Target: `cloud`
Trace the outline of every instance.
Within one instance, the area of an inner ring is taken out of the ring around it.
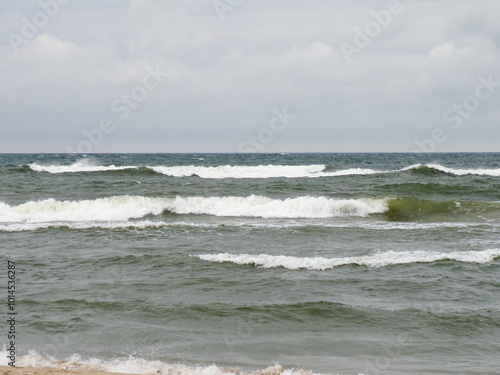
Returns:
[[[474,50],[470,47],[459,48],[455,47],[452,43],[447,43],[435,47],[429,52],[429,56],[432,60],[448,62],[451,60],[457,60],[465,58],[473,55]]]
[[[155,151],[235,151],[242,140],[268,124],[273,109],[286,105],[298,118],[268,148],[272,151],[412,151],[414,139],[443,124],[442,115],[449,106],[461,101],[474,90],[478,77],[493,74],[500,81],[500,4],[492,0],[478,3],[471,0],[416,1],[402,1],[402,13],[393,15],[389,24],[348,63],[339,47],[340,43],[353,43],[357,28],[361,29],[374,20],[373,12],[383,12],[388,6],[386,1],[340,1],[314,0],[306,4],[296,1],[243,1],[220,19],[212,1],[189,1],[131,0],[126,8],[123,2],[68,3],[34,38],[14,52],[6,36],[10,32],[20,32],[24,19],[30,20],[39,9],[35,6],[0,10],[1,30],[4,37],[0,43],[0,106],[1,126],[12,139],[26,139],[23,144],[13,149],[9,137],[1,137],[0,149],[7,151],[60,151],[82,138],[82,130],[95,128],[103,117],[115,115],[110,109],[112,102],[142,83],[148,66],[160,66],[165,75],[161,86],[149,94],[95,151],[145,151],[149,141]],[[466,150],[480,150],[482,141],[490,147],[492,134],[497,128],[495,109],[500,101],[498,92],[468,122],[481,134]],[[464,131],[456,133],[442,149],[454,149],[467,144]],[[41,130],[51,136],[51,142],[39,135]]]

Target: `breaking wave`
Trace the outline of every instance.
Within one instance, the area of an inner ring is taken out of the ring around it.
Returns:
[[[345,216],[357,216],[361,217],[376,213],[381,213],[387,210],[387,199],[362,198],[358,199],[339,199],[307,196],[283,199],[274,199],[263,196],[252,195],[247,197],[192,197],[156,198],[137,196],[117,196],[92,200],[70,201],[59,201],[51,198],[39,201],[32,201],[15,206],[10,205],[0,202],[0,223],[15,223],[52,222],[57,221],[80,222],[124,221],[130,219],[135,219],[150,215],[159,215],[166,211],[177,214],[202,214],[225,217],[293,218],[321,218]]]
[[[181,364],[169,364],[159,361],[150,361],[145,359],[133,357],[111,360],[107,361],[98,359],[90,359],[86,360],[78,355],[74,355],[66,360],[59,360],[49,357],[45,357],[34,351],[30,351],[29,354],[17,358],[16,363],[16,367],[53,368],[51,369],[65,371],[69,370],[82,371],[83,375],[87,371],[93,371],[128,374],[193,375],[233,375],[237,374],[244,375],[315,375],[314,372],[301,369],[286,369],[278,363],[265,369],[254,371],[242,371],[237,368],[222,367],[214,365],[196,366],[192,366]],[[6,366],[8,362],[7,357],[9,353],[5,349],[0,351],[1,358],[0,365]]]
[[[0,231],[12,231],[33,230],[54,227],[66,227],[80,229],[100,227],[109,229],[159,227],[173,224],[148,220],[149,216],[160,217],[165,214],[188,215],[209,215],[219,217],[231,217],[277,219],[319,219],[357,217],[367,217],[371,215],[381,215],[391,222],[427,219],[443,221],[446,217],[455,218],[459,215],[468,215],[472,213],[479,215],[490,212],[494,215],[500,210],[500,202],[484,202],[450,201],[438,202],[409,197],[393,198],[365,198],[347,199],[305,196],[282,199],[275,199],[264,196],[253,195],[245,197],[230,196],[222,197],[149,197],[124,195],[90,200],[63,201],[52,198],[15,205],[0,202]],[[331,222],[322,222],[319,226],[338,225]],[[297,225],[287,221],[286,225]],[[312,223],[304,223],[308,225],[319,225]],[[393,224],[389,229],[396,228]],[[362,225],[355,222],[355,226]]]
[[[329,172],[325,172],[326,165],[270,165],[248,166],[233,166],[229,165],[217,166],[196,166],[192,165],[184,166],[117,166],[113,165],[105,166],[95,165],[87,159],[83,159],[70,165],[58,165],[44,166],[34,163],[27,166],[37,172],[46,172],[55,174],[59,173],[96,172],[102,172],[122,170],[142,169],[146,169],[156,173],[172,177],[188,177],[195,176],[207,179],[219,179],[232,178],[236,179],[251,178],[308,178],[374,174],[382,172],[369,169],[353,168]]]
[[[184,177],[197,176],[203,178],[213,179],[236,178],[281,178],[320,177],[326,165],[289,166],[280,165],[254,166],[232,166],[228,165],[213,167],[197,166],[191,165],[189,166],[170,166],[172,167],[163,166],[149,167],[153,170],[158,173],[174,177]]]
[[[325,270],[347,265],[357,265],[377,268],[394,265],[417,263],[431,263],[446,260],[453,260],[458,262],[475,263],[487,263],[492,262],[495,258],[500,257],[500,249],[491,249],[482,251],[468,251],[443,253],[424,251],[397,252],[391,251],[362,256],[337,258],[311,257],[299,257],[280,255],[279,256],[263,254],[258,255],[244,254],[239,255],[226,253],[196,255],[199,259],[212,262],[227,262],[242,265],[250,265],[259,266],[263,268],[274,268],[281,267],[293,270],[301,269],[316,270]]]
[[[94,172],[115,171],[119,170],[134,169],[139,168],[135,166],[122,166],[108,165],[110,166],[95,165],[91,160],[83,159],[70,165],[55,165],[45,166],[34,163],[28,165],[31,169],[37,172],[46,172],[55,174],[62,173]]]
[[[469,175],[488,176],[500,177],[500,168],[496,169],[479,168],[475,169],[455,169],[436,164],[417,164],[399,169],[389,170],[378,170],[363,168],[354,168],[335,170],[331,171],[332,166],[322,164],[302,165],[271,165],[243,166],[239,165],[203,166],[188,165],[184,166],[134,166],[96,165],[92,159],[83,159],[70,165],[53,165],[45,166],[35,163],[27,165],[32,171],[54,173],[101,172],[144,169],[160,174],[172,177],[190,177],[195,176],[206,179],[221,179],[232,178],[236,179],[253,178],[307,178],[330,177],[395,173],[410,171],[421,173],[444,173],[459,176]]]
[[[496,169],[477,168],[465,169],[455,169],[443,166],[438,164],[434,164],[430,163],[425,165],[418,164],[414,165],[401,169],[401,171],[405,171],[412,170],[425,173],[428,172],[440,172],[453,175],[460,176],[470,175],[487,176],[491,176],[496,177],[500,176],[500,168]]]

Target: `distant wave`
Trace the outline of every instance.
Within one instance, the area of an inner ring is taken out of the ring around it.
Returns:
[[[500,177],[500,169],[455,169],[436,164],[417,164],[394,170],[378,170],[363,168],[353,168],[330,171],[330,167],[323,164],[301,165],[277,165],[237,166],[226,165],[216,166],[196,166],[192,165],[184,166],[118,166],[112,165],[106,166],[94,164],[93,160],[83,159],[70,165],[53,165],[45,166],[34,163],[27,166],[35,172],[62,173],[72,173],[105,172],[112,171],[146,169],[156,173],[172,177],[190,177],[195,176],[206,179],[223,179],[230,178],[239,179],[250,178],[254,179],[265,178],[308,178],[331,177],[396,173],[411,171],[423,173],[437,172],[461,176],[468,175],[491,176]]]
[[[84,159],[69,165],[58,165],[44,166],[34,163],[27,166],[36,172],[61,173],[71,173],[102,172],[145,168],[156,173],[172,177],[188,177],[195,176],[207,179],[219,179],[232,178],[236,179],[251,178],[309,178],[373,174],[382,172],[369,169],[353,168],[329,172],[324,172],[326,165],[300,165],[296,166],[286,165],[233,166],[229,165],[217,166],[196,166],[192,165],[186,166],[117,166],[113,165],[105,166],[95,165],[90,161]]]
[[[203,178],[219,179],[230,178],[280,178],[319,177],[324,169],[325,165],[286,166],[281,165],[253,166],[232,166],[228,165],[215,167],[195,166],[192,165],[188,166],[173,166],[169,167],[165,166],[148,167],[156,172],[165,175],[175,177],[182,177],[197,176]]]
[[[159,215],[166,211],[178,214],[202,214],[225,217],[232,216],[270,218],[322,218],[344,216],[365,216],[387,210],[387,200],[366,198],[354,199],[340,199],[307,196],[283,199],[274,199],[262,196],[251,195],[247,197],[192,197],[156,198],[137,196],[117,196],[92,200],[70,201],[60,201],[53,199],[49,199],[38,201],[31,201],[17,206],[13,206],[0,202],[0,223],[37,222],[43,222],[66,221],[71,222],[92,221],[122,221],[139,218],[149,215]]]
[[[165,167],[161,166],[155,167],[148,167],[155,171],[155,172],[174,177],[183,177],[196,176],[209,179],[240,178],[310,178],[373,174],[386,172],[368,169],[354,168],[329,172],[325,172],[326,165],[302,165],[294,166],[284,165],[232,166],[228,165],[224,166],[211,167],[195,166],[191,165],[189,166],[181,166]]]
[[[152,361],[140,358],[130,357],[106,361],[97,359],[84,360],[81,356],[75,354],[66,360],[61,361],[50,357],[44,357],[34,351],[29,351],[29,354],[17,358],[15,367],[40,367],[57,369],[58,370],[93,371],[129,374],[165,374],[188,375],[232,375],[236,374],[247,375],[320,375],[301,369],[284,369],[284,367],[278,364],[253,372],[254,371],[247,372],[232,368],[224,368],[216,365],[194,366],[190,366],[182,364],[169,364],[159,361]],[[7,366],[7,350],[0,350],[0,365]]]
[[[424,172],[431,171],[436,171],[454,175],[459,176],[470,175],[487,176],[491,176],[496,177],[500,176],[500,168],[494,169],[477,168],[475,169],[455,169],[447,167],[437,164],[427,164],[423,165],[419,164],[416,164],[411,166],[403,168],[399,171],[405,171],[412,170]]]
[[[115,171],[119,170],[134,169],[139,168],[135,166],[118,166],[112,165],[106,166],[98,165],[94,165],[92,161],[85,159],[83,159],[70,165],[56,165],[44,166],[34,163],[28,165],[31,169],[37,172],[46,172],[55,174],[62,173],[92,172]]]
[[[212,262],[227,262],[242,265],[250,265],[259,266],[265,268],[273,268],[282,267],[293,270],[301,269],[316,270],[325,270],[347,265],[357,265],[371,267],[382,267],[394,265],[417,263],[430,263],[445,260],[452,260],[460,262],[473,263],[485,263],[492,262],[495,258],[500,257],[500,249],[491,249],[482,251],[469,251],[442,253],[423,251],[396,252],[392,251],[370,255],[353,257],[335,258],[311,257],[298,257],[281,255],[277,256],[264,254],[257,255],[245,254],[238,255],[226,253],[197,255],[199,259]]]

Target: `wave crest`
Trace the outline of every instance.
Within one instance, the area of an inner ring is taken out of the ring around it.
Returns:
[[[325,172],[326,165],[269,165],[247,166],[233,166],[229,165],[215,166],[196,166],[192,165],[184,166],[118,166],[112,165],[106,166],[94,164],[91,160],[84,159],[69,165],[53,165],[45,166],[34,163],[27,165],[32,170],[38,172],[45,172],[54,174],[63,173],[75,173],[102,172],[138,169],[146,169],[152,172],[172,177],[190,177],[195,176],[206,179],[224,179],[228,178],[241,179],[250,178],[254,179],[273,178],[308,178],[362,175],[381,173],[388,173],[385,171],[378,171],[369,169],[357,168]]]
[[[31,169],[37,172],[46,172],[54,174],[65,173],[92,172],[98,172],[113,171],[131,169],[136,169],[139,167],[133,166],[120,166],[110,165],[108,166],[96,165],[90,160],[86,159],[82,159],[70,165],[55,165],[45,166],[34,163],[28,165]]]
[[[225,217],[293,218],[323,218],[345,216],[357,216],[361,217],[376,213],[381,213],[387,210],[387,199],[362,198],[358,199],[341,199],[306,196],[281,200],[262,196],[251,195],[247,197],[192,197],[156,198],[137,196],[117,196],[92,200],[70,201],[59,201],[52,198],[40,201],[32,201],[15,206],[10,205],[0,202],[0,223],[33,223],[62,221],[73,222],[82,222],[123,221],[140,218],[149,215],[159,215],[166,211],[178,214],[201,214]]]
[[[352,168],[336,170],[329,170],[334,167],[322,164],[300,165],[267,165],[247,166],[239,165],[201,166],[190,165],[182,166],[132,166],[98,165],[91,159],[82,159],[70,165],[51,165],[45,166],[34,163],[27,165],[30,169],[37,172],[60,173],[95,172],[106,172],[110,171],[146,169],[152,172],[172,177],[190,177],[195,176],[206,179],[224,179],[228,178],[241,179],[250,178],[254,179],[267,178],[307,178],[330,177],[397,173],[409,171],[426,174],[433,173],[444,173],[459,176],[471,175],[500,177],[500,169],[477,168],[463,169],[455,169],[433,163],[425,164],[416,164],[399,169],[389,170],[377,170],[365,168]]]
[[[242,265],[250,265],[259,266],[263,268],[274,268],[281,267],[293,270],[303,269],[314,270],[325,270],[346,265],[358,265],[376,268],[394,265],[417,263],[431,263],[444,260],[453,260],[458,262],[475,263],[487,263],[492,262],[495,258],[500,257],[500,249],[490,249],[482,251],[471,251],[443,253],[424,251],[397,252],[391,251],[362,256],[338,258],[310,257],[299,257],[280,255],[279,256],[263,254],[258,255],[244,254],[237,255],[226,253],[197,255],[197,257],[202,260],[221,263],[226,262]]]
[[[416,164],[402,169],[399,171],[414,171],[426,173],[433,172],[440,172],[453,175],[459,176],[472,175],[485,176],[500,177],[500,168],[496,169],[479,168],[461,169],[456,169],[443,166],[439,164],[430,163],[424,165],[420,164]]]
[[[176,177],[184,177],[197,176],[201,178],[213,179],[236,178],[288,178],[311,177],[319,177],[324,169],[326,165],[313,165],[291,166],[282,165],[236,166],[225,165],[225,166],[210,167],[189,165],[190,166],[159,166],[149,167],[155,172],[169,176]]]

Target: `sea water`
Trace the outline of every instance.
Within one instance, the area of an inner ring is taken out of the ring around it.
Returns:
[[[320,374],[497,374],[500,358],[500,153],[472,154],[106,154],[78,155],[58,154],[0,154],[0,254],[7,286],[7,260],[16,262],[17,364],[140,373],[205,374],[247,373]],[[4,345],[0,364],[7,364],[7,322],[0,343]]]

